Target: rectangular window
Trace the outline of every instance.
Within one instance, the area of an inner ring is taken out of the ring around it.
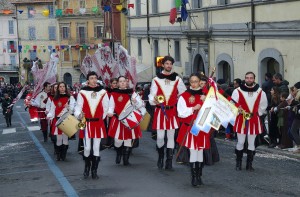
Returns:
[[[54,9],[53,5],[48,5],[49,13],[49,18],[54,18]]]
[[[154,57],[155,57],[159,56],[159,49],[158,46],[159,48],[158,41],[158,40],[154,40]]]
[[[36,40],[36,32],[35,27],[31,27],[33,26],[29,27],[29,40]]]
[[[153,14],[158,13],[158,0],[152,0],[152,12]]]
[[[69,29],[70,31],[69,27],[62,27],[61,30],[62,33],[61,36],[62,39],[69,39],[70,32]]]
[[[218,5],[225,5],[229,4],[229,0],[218,0]]]
[[[49,36],[49,40],[56,40],[56,27],[54,26],[49,26],[48,29]]]
[[[13,20],[9,20],[8,22],[9,26],[9,34],[14,34],[14,21]]]
[[[78,26],[77,31],[77,40],[79,43],[80,44],[85,44],[86,36],[86,28],[82,26]]]
[[[141,14],[141,0],[136,0],[136,16],[140,16]]]
[[[199,8],[203,7],[202,6],[202,0],[193,0],[193,5],[192,5],[194,9]]]
[[[11,57],[10,55],[10,63],[12,66],[16,66],[16,56],[12,55]]]
[[[36,52],[32,50],[30,52],[30,60],[35,60],[37,56]]]
[[[175,41],[174,43],[175,45],[174,50],[175,48],[175,56],[174,57],[175,61],[180,61],[181,57],[180,59],[180,42],[179,41]]]
[[[85,8],[86,7],[85,2],[85,0],[80,0],[80,8]]]
[[[34,18],[34,13],[35,11],[33,6],[28,6],[28,18]]]
[[[95,28],[94,33],[95,31],[95,36],[94,34],[95,38],[102,38],[103,36],[103,26],[97,25],[93,28]]]
[[[140,39],[138,39],[138,56],[141,57],[142,55],[142,40]]]
[[[15,41],[8,41],[7,44],[7,51],[10,53],[16,53],[17,51],[16,52],[17,46],[17,42]]]
[[[67,9],[69,5],[69,1],[67,0],[63,0],[62,3],[62,8],[63,10]]]
[[[69,50],[65,50],[63,53],[64,57],[64,61],[70,61],[70,57]]]

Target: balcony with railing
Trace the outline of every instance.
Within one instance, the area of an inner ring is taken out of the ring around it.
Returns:
[[[0,72],[18,72],[19,71],[19,67],[15,65],[9,64],[0,64]]]
[[[102,41],[102,38],[99,38],[91,37],[89,38],[71,38],[67,40],[66,40],[62,40],[62,44],[63,43],[67,44],[65,42],[67,41],[68,46],[69,45],[82,45],[86,44],[87,45],[94,44],[98,44],[101,39]]]

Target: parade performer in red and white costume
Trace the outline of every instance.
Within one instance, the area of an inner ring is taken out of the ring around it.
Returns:
[[[51,123],[52,124],[51,129],[51,135],[55,135],[56,137],[56,143],[55,150],[57,158],[57,161],[63,160],[63,162],[66,158],[66,156],[69,144],[68,140],[68,136],[66,135],[59,129],[55,126],[59,118],[65,114],[66,113],[70,113],[71,115],[73,111],[75,106],[75,99],[70,94],[67,90],[66,85],[64,82],[59,82],[57,85],[57,89],[55,94],[51,103],[50,110],[47,115],[47,118],[52,120]]]
[[[98,75],[93,71],[87,74],[87,86],[83,87],[80,91],[77,97],[77,102],[74,113],[75,117],[79,119],[86,118],[86,126],[84,130],[80,130],[79,138],[83,139],[84,147],[84,151],[83,158],[85,161],[84,178],[88,178],[90,169],[91,171],[93,179],[98,179],[97,171],[100,160],[100,146],[101,138],[106,138],[106,130],[104,122],[108,108],[109,99],[106,90],[102,87],[97,84]]]
[[[247,158],[247,162],[246,169],[252,171],[253,171],[252,163],[255,152],[255,141],[256,135],[261,134],[263,131],[262,123],[259,116],[263,115],[268,105],[267,97],[264,91],[260,88],[258,84],[255,84],[255,74],[252,72],[247,72],[245,75],[245,83],[241,84],[241,86],[233,91],[231,99],[235,102],[237,107],[239,107],[239,114],[236,119],[235,124],[233,129],[237,134],[238,141],[236,147],[236,170],[241,170],[242,161],[244,145],[246,137],[247,135],[248,143]]]
[[[203,94],[202,90],[200,86],[200,74],[192,74],[190,78],[190,86],[179,98],[177,106],[178,117],[180,118],[181,126],[178,134],[177,141],[180,144],[178,145],[187,147],[190,151],[190,159],[189,159],[191,167],[191,172],[192,178],[191,182],[193,186],[202,185],[201,175],[202,177],[203,159],[203,149],[209,148],[210,144],[210,135],[204,132],[200,131],[198,135],[196,136],[190,133],[191,128],[196,117],[198,111],[201,107],[203,103],[202,98],[201,98]]]
[[[29,91],[24,100],[25,110],[27,110],[27,108],[30,116],[30,118],[31,122],[35,122],[38,121],[38,108],[34,106],[31,105],[31,102],[33,91],[32,89],[29,89]]]
[[[43,131],[44,142],[47,142],[48,122],[46,118],[46,112],[45,114],[46,109],[46,105],[48,98],[48,93],[50,92],[51,86],[49,82],[45,82],[43,85],[43,89],[36,97],[32,99],[31,104],[36,107],[38,107],[38,111],[40,122],[42,133]]]
[[[157,148],[159,155],[157,165],[159,169],[163,168],[164,153],[165,141],[164,142],[165,135],[166,130],[167,132],[167,158],[165,166],[165,169],[172,169],[173,150],[175,145],[175,141],[174,137],[175,131],[179,126],[176,107],[178,96],[182,94],[186,89],[186,87],[181,79],[178,74],[172,71],[174,60],[171,56],[165,56],[162,61],[163,71],[160,73],[152,80],[149,97],[149,103],[156,107],[154,112],[153,121],[153,129],[157,130]],[[159,103],[160,98],[162,102],[164,103]]]
[[[146,112],[143,102],[138,94],[131,89],[127,89],[128,83],[128,79],[121,75],[118,79],[118,88],[112,90],[109,104],[109,108],[108,117],[112,117],[110,121],[109,132],[108,132],[110,137],[114,138],[114,144],[116,148],[117,154],[116,158],[116,162],[118,165],[121,161],[121,157],[123,156],[123,165],[129,165],[129,158],[132,147],[133,141],[134,140],[142,137],[140,126],[138,126],[133,129],[126,127],[118,118],[123,111],[128,107],[134,106],[134,110],[135,109],[140,111],[143,116]]]

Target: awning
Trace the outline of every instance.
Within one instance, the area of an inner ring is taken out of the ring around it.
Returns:
[[[138,79],[138,82],[151,82],[151,81],[153,77],[153,68],[150,66],[141,65],[137,65],[136,67]]]

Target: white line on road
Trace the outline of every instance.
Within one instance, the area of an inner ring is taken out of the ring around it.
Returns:
[[[3,129],[2,135],[3,134],[15,133],[16,132],[16,128],[10,128],[6,129]]]
[[[30,131],[35,131],[40,130],[40,126],[27,126],[27,129]]]

